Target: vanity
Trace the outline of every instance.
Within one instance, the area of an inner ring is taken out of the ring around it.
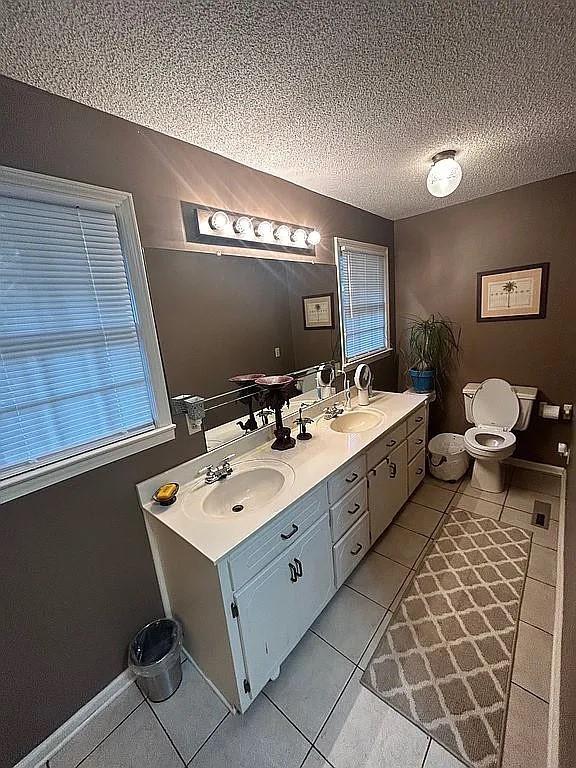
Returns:
[[[353,398],[350,410],[329,421],[321,414],[328,401],[310,408],[312,439],[280,454],[271,450],[272,428],[265,428],[209,454],[214,467],[234,449],[236,455],[229,459],[233,471],[227,478],[209,485],[199,473],[208,461],[205,455],[141,483],[138,488],[166,613],[176,617],[183,623],[185,651],[232,710],[244,712],[270,679],[276,678],[285,659],[424,478],[427,419],[427,397],[410,393],[376,393],[367,407],[359,407]],[[176,501],[168,507],[151,501],[155,489],[169,481],[181,485]]]

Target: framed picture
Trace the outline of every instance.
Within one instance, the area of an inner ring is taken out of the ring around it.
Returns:
[[[335,328],[333,306],[333,293],[328,294],[312,295],[302,297],[303,305],[304,327],[307,330],[322,329],[331,329]]]
[[[544,318],[546,314],[546,307],[549,271],[549,262],[518,267],[514,267],[477,273],[477,322],[521,319],[531,319]]]

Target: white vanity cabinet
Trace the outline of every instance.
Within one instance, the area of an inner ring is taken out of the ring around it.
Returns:
[[[145,514],[166,611],[180,619],[184,628],[184,647],[206,677],[234,709],[244,712],[270,679],[278,675],[279,668],[339,588],[369,550],[425,476],[426,403],[397,421],[387,433],[343,464],[219,558],[210,559],[184,537],[162,522],[161,515]]]

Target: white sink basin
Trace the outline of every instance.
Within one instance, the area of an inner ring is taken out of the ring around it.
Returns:
[[[210,517],[229,518],[260,511],[262,506],[270,502],[280,493],[291,486],[294,480],[294,472],[290,466],[280,461],[261,462],[254,460],[233,465],[234,473],[227,478],[210,485],[204,485],[200,491],[202,511]]]
[[[330,427],[333,431],[346,434],[363,432],[374,428],[382,422],[382,417],[377,411],[364,409],[344,414],[338,417],[331,422]]]

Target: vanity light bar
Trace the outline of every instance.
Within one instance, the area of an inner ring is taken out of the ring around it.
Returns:
[[[260,218],[223,210],[207,209],[198,207],[196,211],[199,235],[223,239],[231,239],[241,241],[243,245],[258,244],[264,246],[271,246],[309,250],[313,249],[321,240],[321,235],[318,230]]]

